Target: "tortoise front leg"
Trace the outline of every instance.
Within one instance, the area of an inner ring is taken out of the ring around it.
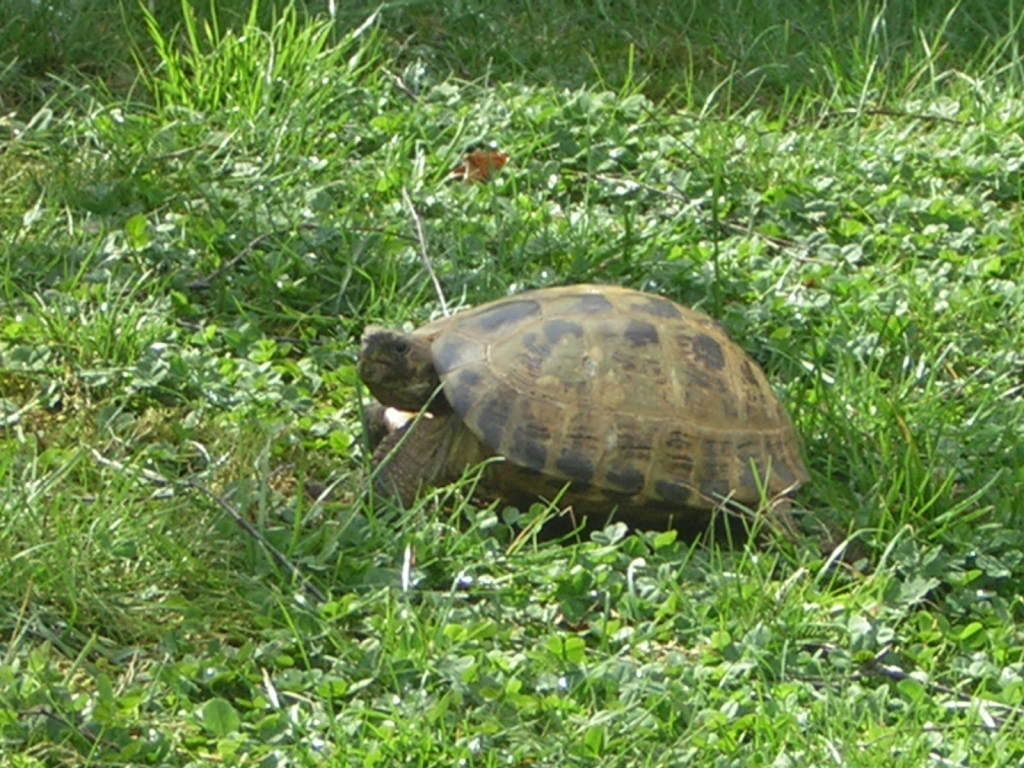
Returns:
[[[384,439],[389,435],[404,428],[415,418],[416,414],[388,406],[385,406],[375,399],[371,399],[362,405],[362,418],[366,439],[371,449],[375,451]]]
[[[446,480],[445,472],[456,431],[462,428],[461,423],[449,417],[431,417],[424,416],[388,434],[381,441],[374,452],[374,488],[380,494],[398,499],[405,506],[412,505],[421,489],[435,486]]]

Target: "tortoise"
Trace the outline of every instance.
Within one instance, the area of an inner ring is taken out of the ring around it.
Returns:
[[[363,335],[358,371],[377,403],[408,411],[424,411],[423,417],[389,433],[375,449],[375,488],[409,505],[423,488],[455,481],[470,467],[499,456],[484,468],[477,491],[519,506],[546,498],[603,520],[613,513],[636,527],[701,529],[725,503],[756,507],[763,498],[785,499],[808,479],[794,425],[759,367],[709,316],[657,295],[610,285],[581,284],[534,290],[494,301],[438,320],[409,333],[369,325]]]

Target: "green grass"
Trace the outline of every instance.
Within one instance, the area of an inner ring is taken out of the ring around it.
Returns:
[[[1018,765],[1024,758],[1024,420],[1021,9],[983,0],[940,9],[936,3],[576,3],[392,3],[364,27],[375,6],[346,3],[335,20],[264,4],[252,14],[224,0],[215,15],[162,3],[148,23],[141,6],[11,2],[0,28],[0,216],[0,765],[296,765],[921,766]],[[354,357],[366,322],[419,324],[439,312],[405,195],[424,224],[427,252],[450,304],[466,306],[530,287],[599,279],[657,291],[715,315],[766,370],[799,425],[813,479],[797,500],[806,539],[744,547],[686,545],[658,532],[627,533],[617,526],[567,542],[538,541],[532,532],[549,511],[479,508],[461,487],[441,489],[407,511],[368,496]],[[512,159],[492,184],[468,186],[443,182],[468,144],[493,141]],[[299,575],[235,525],[231,511],[251,522]]]

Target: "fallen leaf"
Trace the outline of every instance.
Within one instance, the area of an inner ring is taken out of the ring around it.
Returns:
[[[461,163],[452,170],[447,178],[451,180],[463,181],[467,183],[477,183],[489,181],[498,171],[506,165],[509,159],[508,155],[496,150],[478,149],[467,152]]]

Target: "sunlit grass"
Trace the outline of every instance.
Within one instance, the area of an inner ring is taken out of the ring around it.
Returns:
[[[735,12],[721,3],[524,3],[511,7],[404,3],[381,8],[346,3],[335,20],[265,5],[250,14],[224,1],[216,13],[125,7],[123,19],[92,7],[75,27],[60,27],[60,3],[0,21],[0,46],[20,53],[0,79],[0,338],[0,765],[330,763],[360,765],[1014,765],[1024,757],[1021,601],[1024,464],[1022,228],[1019,10],[988,3],[886,7],[773,2]],[[660,292],[715,315],[766,370],[799,425],[813,479],[796,501],[805,539],[739,547],[707,546],[616,526],[551,542],[534,534],[554,510],[507,511],[471,500],[472,476],[403,510],[369,493],[354,360],[365,323],[420,324],[440,312],[406,196],[424,227],[426,252],[454,308],[535,286],[602,280]],[[495,143],[512,159],[489,185],[444,182],[468,144]],[[48,38],[21,37],[45,21],[54,39],[76,42],[56,61]],[[264,541],[245,535],[230,512],[254,524]]]

